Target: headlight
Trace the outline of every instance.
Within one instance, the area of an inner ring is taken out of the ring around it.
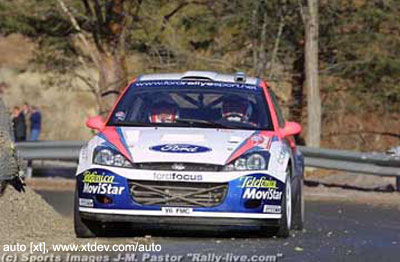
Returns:
[[[264,155],[257,153],[253,153],[255,154],[250,154],[239,158],[224,167],[223,171],[236,171],[257,170],[265,170],[267,166],[267,162],[266,157],[268,156],[262,156]]]
[[[101,148],[95,149],[95,151],[93,161],[94,164],[110,166],[123,167],[132,167],[132,164],[121,154],[111,149],[105,148]]]
[[[237,170],[242,171],[247,169],[246,160],[247,159],[241,158],[237,159],[234,163],[234,169]]]
[[[246,162],[248,170],[261,170],[266,168],[266,161],[264,157],[259,154],[253,154],[248,157]]]

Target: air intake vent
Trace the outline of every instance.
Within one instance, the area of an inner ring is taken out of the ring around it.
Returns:
[[[183,80],[193,80],[197,81],[201,80],[202,81],[212,81],[212,79],[205,77],[204,77],[189,76],[181,78]]]
[[[204,71],[187,71],[181,75],[181,79],[188,80],[198,80],[207,81],[211,81],[215,80],[218,74],[216,72]]]
[[[223,166],[221,165],[203,164],[191,163],[184,163],[174,162],[170,163],[162,162],[152,162],[148,163],[137,163],[135,167],[135,168],[139,169],[150,170],[160,170],[169,171],[173,170],[178,171],[192,171],[211,172],[215,172],[223,170]]]
[[[186,207],[212,207],[221,204],[225,199],[228,188],[228,183],[201,183],[179,182],[153,181],[140,181],[130,180],[129,185],[132,198],[136,203],[146,206],[163,206]]]
[[[234,78],[235,82],[242,82],[242,83],[246,82],[246,74],[243,72],[238,72],[236,73]]]

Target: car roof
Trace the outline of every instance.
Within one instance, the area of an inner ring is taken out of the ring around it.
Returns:
[[[261,81],[259,78],[251,77],[246,76],[244,73],[240,72],[233,74],[223,74],[215,72],[209,71],[188,71],[181,73],[164,73],[150,74],[140,75],[136,81],[160,80],[190,80],[213,81],[222,82],[239,83],[255,85],[259,85]]]

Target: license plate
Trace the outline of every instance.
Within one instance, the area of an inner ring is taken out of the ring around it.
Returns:
[[[92,199],[80,198],[79,199],[79,206],[88,207],[92,207],[94,206],[93,201]]]
[[[161,209],[163,214],[168,215],[183,216],[192,214],[193,210],[192,208],[176,207],[162,207],[162,209]]]
[[[280,214],[281,212],[281,206],[275,205],[264,205],[263,212],[265,213],[269,213]]]

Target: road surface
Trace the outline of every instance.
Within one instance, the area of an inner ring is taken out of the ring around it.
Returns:
[[[228,256],[233,260],[235,255],[267,255],[276,256],[277,261],[361,261],[365,262],[388,261],[400,261],[400,211],[396,208],[385,207],[377,205],[356,204],[351,202],[337,201],[323,201],[307,200],[306,205],[306,229],[302,232],[295,232],[289,239],[279,239],[272,237],[251,236],[248,232],[236,233],[231,232],[224,235],[220,232],[212,234],[208,233],[200,235],[195,232],[178,232],[150,232],[152,242],[162,245],[162,252],[157,254],[183,256],[183,261],[195,261],[193,256],[199,253],[204,254]],[[72,219],[72,213],[73,195],[71,191],[37,191],[41,196],[61,214]],[[110,238],[110,243],[118,243],[124,240],[120,238]],[[126,237],[133,236],[136,232],[126,232]],[[214,257],[207,257],[205,261]]]

